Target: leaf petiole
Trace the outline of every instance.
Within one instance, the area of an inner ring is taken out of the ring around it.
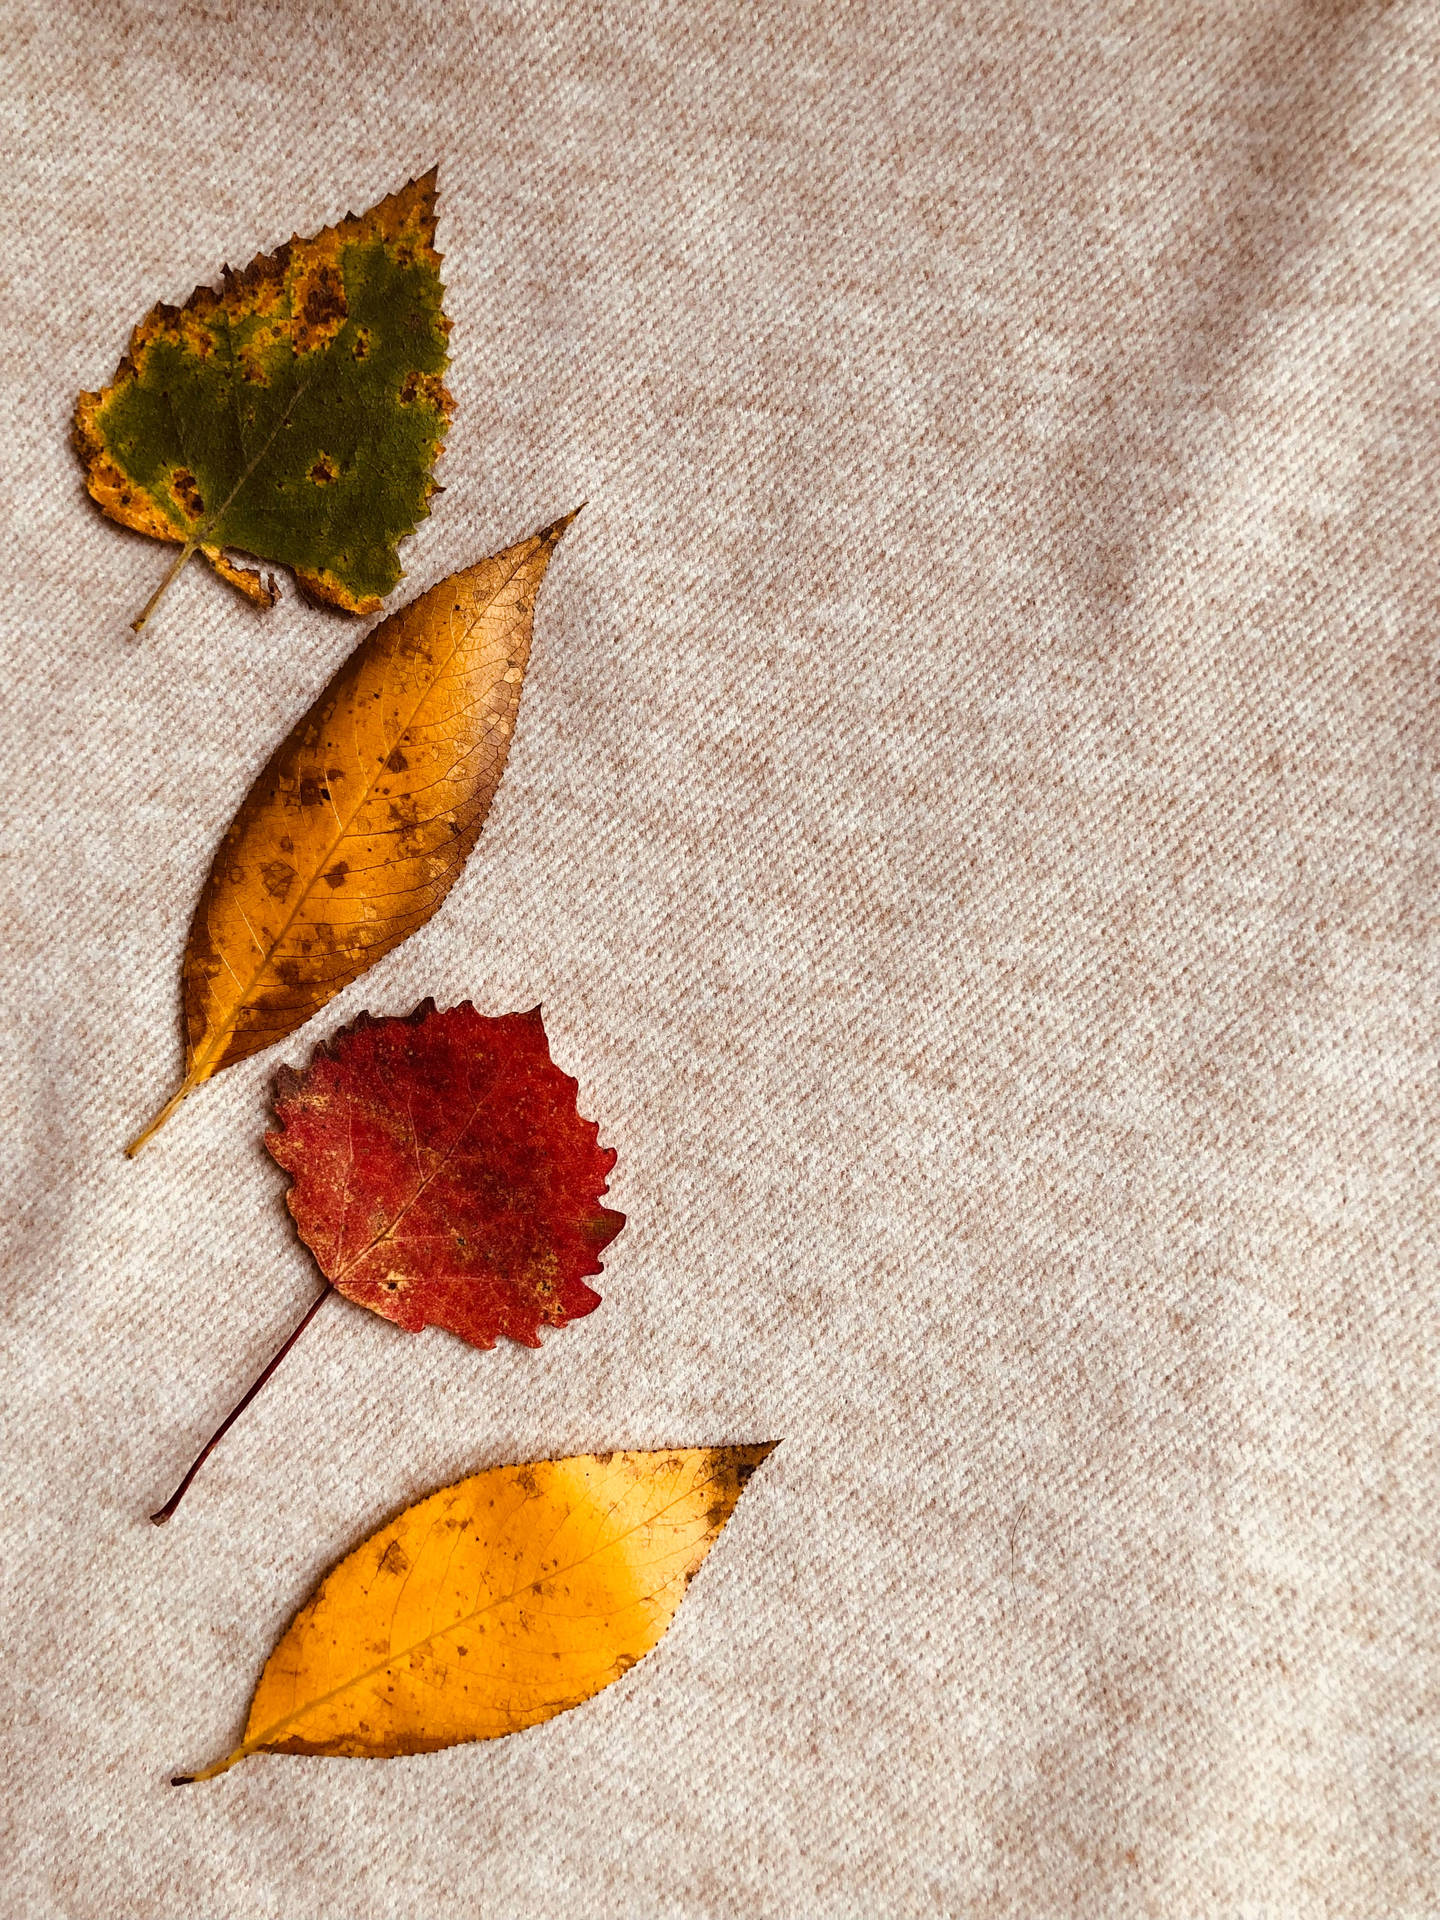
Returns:
[[[205,530],[201,529],[186,540],[176,557],[138,616],[131,624],[131,631],[138,636],[162,598],[190,558],[200,545]]]
[[[229,1429],[259,1394],[301,1336],[333,1289],[328,1280],[303,1317],[249,1389],[227,1416],[199,1453],[170,1499],[162,1508],[149,1516],[154,1525],[164,1525],[171,1519],[188,1489],[208,1457]]]
[[[188,1076],[140,1133],[124,1149],[125,1157],[133,1159],[166,1122],[202,1080]]]

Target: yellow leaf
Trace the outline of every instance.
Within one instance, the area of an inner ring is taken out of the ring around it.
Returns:
[[[267,764],[222,840],[194,918],[183,966],[187,1059],[183,1084],[126,1152],[133,1156],[193,1089],[220,1070],[284,1039],[354,979],[426,922],[445,898],[474,846],[503,773],[529,655],[535,599],[552,553],[573,514],[447,580],[374,628]]]
[[[277,1645],[256,1688],[242,1744],[223,1760],[176,1783],[210,1778],[257,1751],[391,1758],[514,1733],[577,1706],[616,1680],[657,1644],[754,1470],[774,1445],[588,1455],[482,1472],[419,1502],[375,1534],[331,1571]]]

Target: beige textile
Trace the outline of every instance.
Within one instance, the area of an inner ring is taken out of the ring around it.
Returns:
[[[1438,7],[1244,4],[440,4],[6,0],[4,19],[5,1337],[0,1911],[19,1920],[628,1920],[628,1916],[1217,1916],[1241,1920],[1436,1914],[1436,1660],[1437,443]],[[405,549],[405,597],[588,498],[547,579],[511,766],[476,857],[439,916],[287,1045],[204,1087],[134,1165],[118,1149],[178,1077],[178,959],[212,847],[263,759],[363,630],[295,598],[262,619],[196,564],[136,647],[125,632],[166,558],[90,509],[65,440],[73,394],[106,378],[145,308],[397,187],[438,159],[458,405],[434,515]],[[324,1568],[408,1500],[485,1465],[598,1448],[781,1438],[657,1652],[591,1704],[518,1737],[393,1763],[267,1758],[181,1792],[166,1780],[231,1745],[270,1647]],[[331,1302],[166,1529],[144,1518],[314,1294],[262,1141],[270,1075],[362,1009],[403,1012],[426,994],[496,1012],[543,1004],[554,1050],[619,1153],[603,1309],[532,1351],[477,1352]]]

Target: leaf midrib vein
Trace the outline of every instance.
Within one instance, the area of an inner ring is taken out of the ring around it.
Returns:
[[[393,1238],[396,1227],[453,1157],[465,1135],[479,1114],[481,1101],[472,1095],[473,1104],[468,1114],[440,1159],[428,1174],[423,1175],[417,1188],[402,1205],[382,1231],[352,1257],[332,1280],[332,1284],[337,1284],[348,1276],[361,1261],[386,1239]],[[418,1131],[412,1128],[418,1156]]]

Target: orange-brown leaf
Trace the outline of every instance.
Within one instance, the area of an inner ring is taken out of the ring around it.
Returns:
[[[223,838],[195,915],[183,966],[187,1059],[183,1086],[128,1151],[135,1152],[188,1093],[218,1071],[284,1039],[348,984],[427,921],[449,892],[476,841],[504,769],[530,649],[535,600],[551,555],[574,513],[443,582],[374,628],[273,755]]]

